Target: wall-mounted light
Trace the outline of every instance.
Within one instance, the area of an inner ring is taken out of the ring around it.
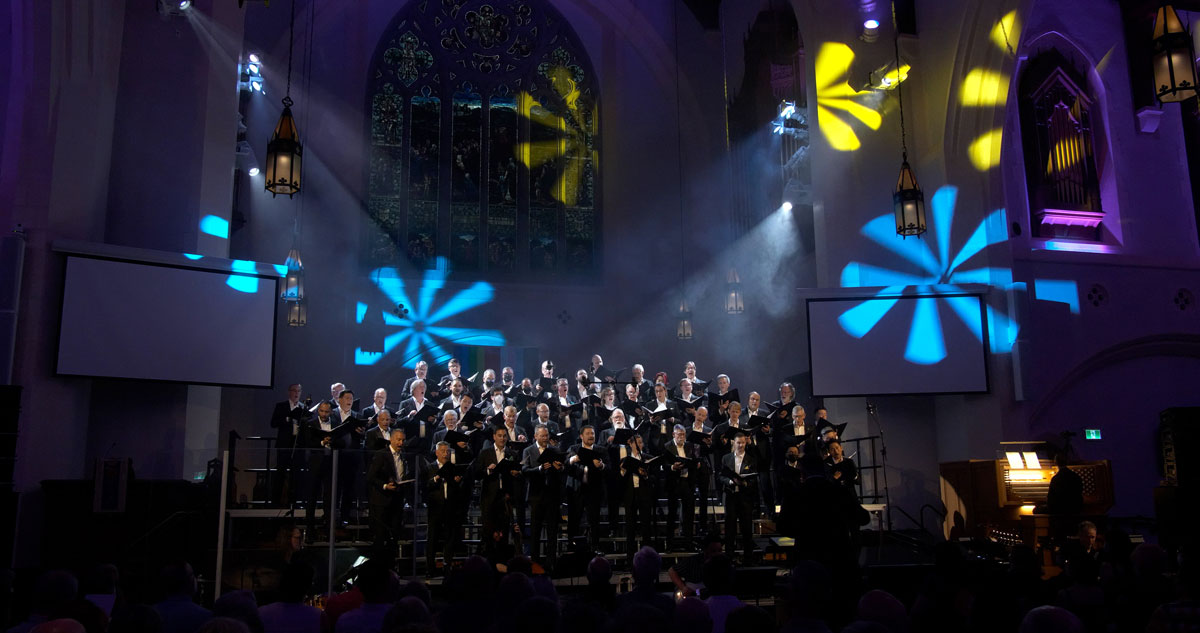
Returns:
[[[1156,96],[1160,102],[1180,102],[1197,95],[1194,46],[1190,33],[1183,25],[1178,15],[1171,5],[1163,4],[1158,10],[1156,17],[1152,43],[1153,67]]]
[[[864,42],[871,43],[875,42],[878,39],[880,23],[877,19],[867,19],[863,22],[860,37]]]

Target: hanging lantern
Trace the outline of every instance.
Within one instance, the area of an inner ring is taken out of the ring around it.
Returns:
[[[896,232],[903,237],[922,235],[926,230],[926,219],[924,195],[908,162],[905,153],[896,187],[893,196],[895,210]]]
[[[292,102],[290,98],[283,98],[284,108],[271,140],[268,144],[265,169],[265,189],[275,195],[284,194],[290,197],[299,192],[301,187],[302,147],[295,121],[290,108]]]
[[[1158,10],[1155,22],[1152,45],[1153,67],[1156,96],[1160,102],[1180,102],[1197,95],[1194,46],[1191,35],[1183,25],[1178,15],[1171,5],[1163,4]]]
[[[307,301],[302,299],[288,303],[288,325],[291,327],[302,327],[306,325],[307,321]]]
[[[736,270],[731,268],[728,274],[727,281],[727,290],[725,304],[726,311],[730,314],[741,314],[744,310],[744,304],[741,289],[740,279]]]
[[[294,302],[304,299],[304,271],[303,266],[298,248],[294,246],[289,252],[285,262],[286,272],[280,298],[287,302]]]
[[[685,301],[681,300],[679,311],[679,319],[677,329],[677,338],[680,340],[691,340],[693,337],[692,322],[691,324],[692,315]]]

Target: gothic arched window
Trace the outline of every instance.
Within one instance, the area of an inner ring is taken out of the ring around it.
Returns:
[[[599,204],[597,192],[597,94],[594,73],[576,34],[547,0],[411,0],[386,28],[370,64],[367,93],[367,208],[375,224],[369,228],[366,255],[371,266],[395,265],[403,260],[419,268],[431,268],[439,256],[447,257],[456,269],[496,273],[588,273],[599,269]]]
[[[1035,236],[1100,240],[1100,227],[1105,215],[1101,203],[1099,176],[1096,166],[1093,129],[1093,97],[1088,93],[1085,75],[1052,48],[1034,58],[1023,73],[1019,87],[1021,124],[1032,227]]]

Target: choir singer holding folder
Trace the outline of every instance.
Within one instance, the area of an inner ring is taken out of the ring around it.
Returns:
[[[411,456],[406,456],[403,451],[406,435],[403,429],[391,430],[388,446],[374,453],[367,473],[370,527],[373,537],[373,546],[378,554],[386,554],[390,545],[394,557],[396,544],[400,539],[405,501],[410,497],[411,485],[416,475],[416,469],[411,463]]]

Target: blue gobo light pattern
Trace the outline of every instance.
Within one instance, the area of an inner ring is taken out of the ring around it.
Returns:
[[[898,295],[913,286],[917,295],[944,295],[964,292],[957,284],[977,283],[1006,288],[1012,285],[1011,270],[986,267],[971,267],[971,260],[990,246],[1007,240],[1005,209],[995,210],[979,224],[957,251],[951,252],[951,231],[957,198],[957,187],[943,185],[932,197],[932,222],[937,252],[924,239],[902,240],[895,235],[894,217],[890,214],[879,216],[864,225],[860,233],[918,268],[919,272],[898,271],[860,262],[851,262],[843,268],[840,284],[844,287],[886,286],[876,296],[849,309],[839,317],[839,323],[848,334],[862,339],[898,304]],[[947,356],[936,302],[945,302],[979,340],[983,340],[983,323],[976,298],[968,296],[928,296],[916,300],[904,358],[913,364],[937,364]],[[986,308],[992,352],[1010,352],[1019,325],[990,306]]]
[[[417,292],[417,302],[410,301],[405,282],[397,269],[388,267],[376,269],[369,274],[369,278],[390,303],[388,309],[373,307],[362,301],[356,303],[356,323],[361,327],[372,327],[367,321],[373,311],[381,317],[384,329],[392,330],[383,337],[382,351],[355,349],[355,364],[373,366],[403,344],[401,365],[412,368],[422,357],[433,364],[439,364],[449,359],[450,355],[442,346],[443,342],[461,345],[504,346],[505,338],[499,331],[449,326],[444,323],[449,318],[485,305],[494,299],[494,289],[489,283],[478,281],[439,302],[438,294],[444,287],[450,271],[447,259],[438,256],[434,269],[426,270]],[[403,306],[407,311],[396,312],[396,306]]]

